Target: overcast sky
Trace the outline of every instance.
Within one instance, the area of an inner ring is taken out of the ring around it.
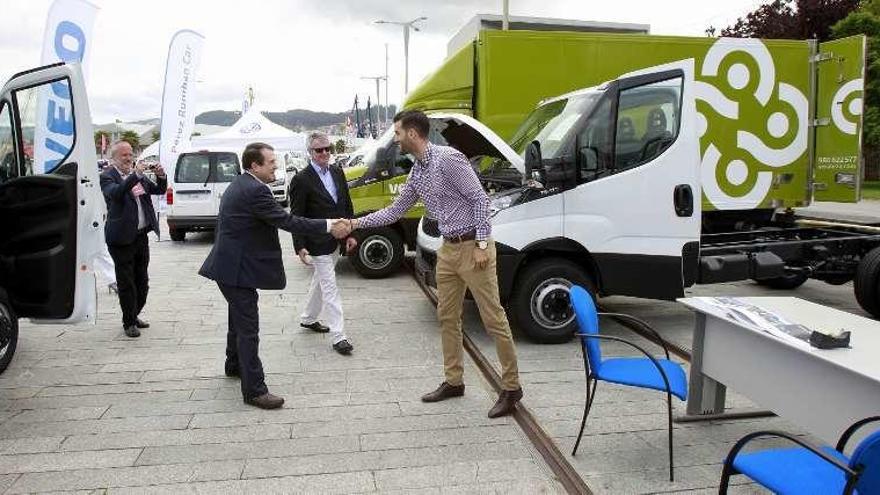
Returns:
[[[383,75],[385,67],[384,44],[389,46],[389,97],[394,104],[403,97],[403,39],[401,27],[373,24],[378,19],[401,21],[426,16],[421,32],[413,33],[410,40],[410,89],[445,59],[447,40],[476,13],[501,14],[502,0],[90,0],[99,7],[92,46],[88,89],[93,119],[97,123],[158,117],[168,45],[173,34],[180,29],[193,29],[206,37],[198,85],[198,112],[215,109],[238,110],[248,85],[254,88],[257,106],[267,111],[283,111],[296,108],[336,112],[350,109],[356,92],[365,103],[367,94],[375,98],[375,83],[360,77]],[[763,3],[759,0],[674,0],[668,3],[651,0],[510,0],[511,15],[650,24],[652,34],[703,36],[706,26],[725,27]],[[0,31],[0,81],[39,63],[46,18],[52,0],[0,0],[3,27]]]

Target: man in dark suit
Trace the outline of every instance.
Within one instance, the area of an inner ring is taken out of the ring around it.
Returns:
[[[320,333],[330,332],[332,348],[342,355],[348,355],[354,350],[344,332],[344,319],[341,300],[336,281],[335,267],[339,258],[340,242],[328,234],[302,235],[293,233],[293,240],[296,253],[304,264],[311,265],[314,270],[305,308],[300,317],[301,326]],[[310,164],[297,173],[290,186],[289,196],[292,200],[292,213],[299,216],[320,219],[353,218],[353,208],[345,176],[341,169],[330,165],[330,155],[332,147],[326,134],[314,131],[306,138],[310,156]],[[346,241],[347,250],[351,251],[356,245],[356,240],[350,236]],[[328,325],[323,325],[318,319],[323,312]]]
[[[258,289],[282,289],[287,286],[277,229],[306,234],[331,233],[338,238],[347,237],[350,232],[350,222],[308,219],[290,215],[277,204],[268,185],[275,180],[276,161],[273,148],[265,143],[252,143],[247,146],[242,156],[245,172],[231,183],[221,200],[214,246],[198,273],[216,282],[228,304],[228,326],[225,371],[227,376],[240,376],[244,402],[265,409],[274,409],[283,406],[283,398],[270,394],[265,383],[262,365],[258,355],[259,336]]]
[[[149,195],[166,193],[167,178],[161,165],[154,167],[157,184],[144,176],[145,166],[141,164],[133,165],[133,153],[131,145],[124,141],[118,141],[111,146],[112,165],[100,175],[101,188],[108,208],[107,220],[105,226],[105,240],[114,263],[118,295],[122,312],[124,334],[129,337],[139,337],[140,329],[150,327],[139,315],[146,303],[148,291],[149,246],[146,232],[153,231],[159,236],[158,220]]]

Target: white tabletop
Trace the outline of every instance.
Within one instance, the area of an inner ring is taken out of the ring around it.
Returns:
[[[733,319],[722,309],[699,297],[677,299],[683,304],[694,310],[724,320],[737,326],[760,334],[766,338],[789,345],[813,356],[873,380],[880,382],[880,322],[825,306],[793,297],[744,297],[736,299],[765,309],[793,323],[798,323],[812,330],[817,330],[824,333],[840,329],[851,331],[850,348],[824,350],[806,346],[798,346],[786,340],[777,338],[767,333]]]

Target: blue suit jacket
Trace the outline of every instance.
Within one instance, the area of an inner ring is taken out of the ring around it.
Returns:
[[[150,198],[154,194],[165,194],[167,186],[167,178],[157,178],[158,183],[154,183],[146,177],[139,177],[134,173],[130,174],[124,181],[116,168],[112,167],[100,175],[100,184],[107,205],[108,213],[105,228],[105,235],[106,243],[110,245],[128,245],[135,241],[138,229],[138,210],[136,201],[140,200],[147,228],[159,234],[158,220]],[[147,193],[136,198],[130,191],[139,182]]]
[[[287,286],[278,234],[278,228],[292,233],[311,234],[326,232],[326,221],[302,218],[288,213],[278,204],[267,186],[248,174],[242,174],[232,182],[222,197],[213,248],[199,271],[200,275],[223,284],[237,287],[263,289],[282,289]]]

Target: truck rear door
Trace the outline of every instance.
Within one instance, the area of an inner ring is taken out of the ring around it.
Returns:
[[[863,159],[861,150],[864,97],[865,51],[866,37],[861,35],[820,43],[817,57],[815,117],[815,142],[812,173],[814,195],[813,199],[817,201],[856,202],[860,199],[863,170]]]

